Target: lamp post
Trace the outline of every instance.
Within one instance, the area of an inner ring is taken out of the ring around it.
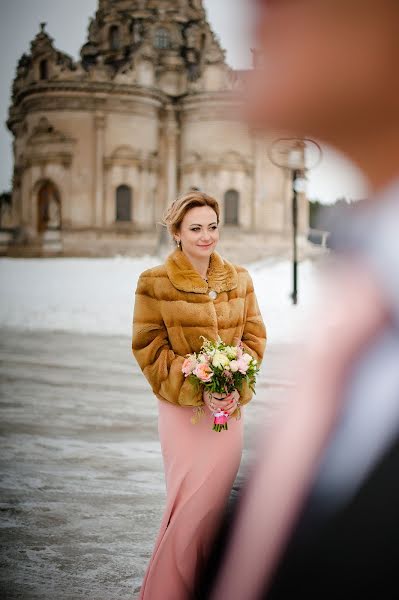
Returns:
[[[291,176],[292,198],[292,208],[291,206],[292,218],[292,289],[291,298],[294,305],[298,304],[298,251],[297,246],[298,224],[298,194],[304,193],[306,184],[306,171],[316,166],[321,161],[322,153],[320,146],[313,140],[306,138],[280,138],[273,141],[269,148],[269,157],[272,163],[281,168],[289,169]],[[314,154],[309,160],[309,154]]]

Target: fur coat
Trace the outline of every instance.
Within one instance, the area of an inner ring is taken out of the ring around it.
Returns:
[[[199,406],[203,404],[202,390],[195,392],[193,385],[182,373],[182,366],[186,354],[199,351],[203,341],[200,336],[215,340],[219,336],[226,344],[234,344],[241,339],[247,352],[261,363],[266,345],[266,330],[258,305],[251,277],[244,267],[232,264],[215,251],[210,255],[207,283],[194,268],[182,250],[176,248],[167,258],[164,264],[149,269],[141,273],[137,284],[133,317],[132,352],[157,398],[179,405]],[[240,400],[243,405],[250,401],[252,392],[244,381]]]

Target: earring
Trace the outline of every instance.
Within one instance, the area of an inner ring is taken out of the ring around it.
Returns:
[[[177,244],[177,246],[180,250],[181,244],[180,240],[177,240],[176,242]]]

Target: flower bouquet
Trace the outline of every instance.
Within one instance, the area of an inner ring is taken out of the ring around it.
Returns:
[[[244,379],[246,380],[250,389],[255,393],[254,387],[259,367],[258,361],[245,351],[242,342],[235,346],[225,344],[219,336],[215,342],[209,340],[202,336],[204,341],[198,353],[187,354],[181,370],[197,389],[200,385],[211,393],[227,395],[235,389],[241,391]],[[223,410],[218,410],[213,413],[214,419],[213,431],[228,430],[227,422],[230,414]],[[240,418],[240,408],[238,407],[237,419]]]

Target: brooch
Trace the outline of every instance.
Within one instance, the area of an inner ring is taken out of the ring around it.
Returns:
[[[214,290],[210,290],[208,293],[209,297],[213,300],[215,300],[217,297],[217,292]]]

